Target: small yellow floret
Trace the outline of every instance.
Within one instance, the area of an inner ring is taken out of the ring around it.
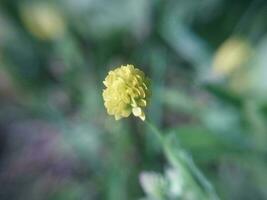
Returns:
[[[138,117],[144,121],[145,117],[144,109],[147,105],[149,96],[148,79],[142,71],[136,68],[132,65],[128,65],[119,67],[114,70],[110,71],[107,76],[103,82],[106,87],[103,91],[104,104],[106,108],[109,115],[114,115],[116,120],[124,117],[128,117],[132,112],[133,115]]]

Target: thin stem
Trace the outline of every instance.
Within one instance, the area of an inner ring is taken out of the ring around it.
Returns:
[[[207,197],[212,200],[218,200],[219,198],[216,193],[214,189],[210,183],[204,176],[201,172],[197,167],[191,158],[191,157],[188,156],[184,150],[180,148],[179,144],[175,146],[174,150],[173,147],[172,142],[167,139],[167,141],[165,138],[159,130],[159,129],[147,120],[145,122],[159,141],[162,146],[161,146],[163,151],[165,155],[173,165],[180,168],[185,172],[184,174],[187,178],[187,180],[191,183],[194,188],[199,194],[203,195],[203,200]]]
[[[158,129],[158,128],[153,125],[153,124],[148,121],[150,120],[145,120],[145,122],[148,126],[159,141],[163,146],[163,141],[164,143],[163,138],[163,137],[161,133]]]

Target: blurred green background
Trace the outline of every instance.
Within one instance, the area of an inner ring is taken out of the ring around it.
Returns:
[[[261,0],[88,0],[0,0],[0,200],[94,200],[169,199],[196,200],[200,199],[185,177],[182,170],[167,159],[150,129],[139,119],[132,117],[118,121],[107,115],[102,99],[103,81],[108,71],[123,64],[133,64],[144,71],[152,80],[152,99],[146,116],[174,143],[171,148],[187,152],[188,159],[192,157],[196,165],[209,181],[221,199],[232,200],[263,200],[267,198],[267,1]]]

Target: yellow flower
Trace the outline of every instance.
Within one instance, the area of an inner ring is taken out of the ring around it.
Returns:
[[[38,38],[42,40],[47,40],[54,39],[61,36],[65,30],[65,23],[64,19],[59,10],[55,7],[51,5],[44,3],[39,3],[35,2],[37,3],[23,5],[20,9],[20,15],[23,23],[27,30],[33,35]]]
[[[116,120],[124,117],[128,117],[132,112],[133,115],[138,117],[144,121],[145,117],[144,109],[147,105],[148,101],[149,93],[148,79],[142,71],[136,68],[132,65],[127,65],[119,67],[114,70],[110,71],[107,76],[103,82],[106,87],[103,91],[103,97],[105,106],[109,115],[114,115]]]
[[[232,37],[225,41],[219,48],[214,57],[213,64],[213,69],[216,73],[217,74],[226,75],[230,74],[234,71],[243,66],[247,63],[250,57],[252,52],[252,48],[249,43],[249,42],[239,37]]]

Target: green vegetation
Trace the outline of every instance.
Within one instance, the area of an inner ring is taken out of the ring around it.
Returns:
[[[54,0],[1,0],[0,7],[0,200],[137,200],[199,200],[203,199],[242,200],[267,200],[267,30],[267,4],[265,0],[179,0]],[[109,71],[121,65],[132,64],[144,71],[151,80],[152,95],[149,107],[145,112],[148,124],[133,116],[117,121],[107,114],[103,102],[102,93],[104,88],[103,81]],[[162,137],[156,137],[158,129]]]

